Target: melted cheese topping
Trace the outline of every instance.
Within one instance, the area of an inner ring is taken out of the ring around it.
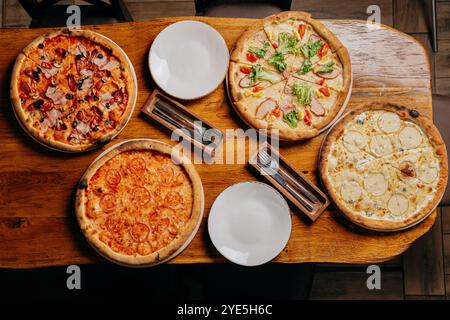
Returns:
[[[110,48],[84,37],[59,35],[54,37],[45,39],[43,43],[28,51],[19,71],[18,88],[21,106],[30,120],[27,124],[31,126],[38,131],[42,137],[69,145],[90,145],[114,131],[124,119],[131,98],[127,89],[126,61],[121,61]]]
[[[428,138],[420,126],[410,121],[401,120],[396,113],[378,110],[364,112],[356,116],[346,124],[342,134],[331,146],[326,168],[326,175],[335,191],[341,198],[348,209],[363,216],[379,220],[403,221],[419,212],[423,208],[432,200],[436,192],[440,173],[439,160]]]
[[[193,201],[193,190],[190,179],[183,168],[173,163],[170,156],[149,150],[123,152],[111,159],[98,169],[89,182],[86,192],[86,214],[91,220],[94,227],[98,232],[98,238],[116,252],[127,255],[147,255],[159,250],[174,240],[191,216]]]

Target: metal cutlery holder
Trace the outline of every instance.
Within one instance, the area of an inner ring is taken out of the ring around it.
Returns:
[[[187,140],[196,147],[207,153],[209,156],[213,156],[217,148],[222,142],[224,135],[220,130],[188,110],[185,106],[163,94],[159,91],[155,89],[142,108],[141,111],[149,116],[173,132],[176,130],[177,134]]]
[[[255,168],[278,190],[286,197],[307,216],[314,222],[330,203],[326,195],[320,189],[310,182],[306,176],[299,172],[290,164],[276,151],[268,144],[265,144],[259,148],[257,152],[250,156],[249,163]]]

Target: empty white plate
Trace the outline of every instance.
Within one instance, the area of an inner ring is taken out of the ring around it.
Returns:
[[[256,266],[270,261],[280,253],[288,242],[291,230],[291,218],[288,205],[280,193],[268,185],[258,182],[243,182],[231,186],[224,190],[216,199],[211,209],[208,220],[208,230],[213,244],[222,255],[234,263],[246,266]]]
[[[154,40],[149,53],[149,66],[152,77],[160,88],[174,97],[187,100],[203,97],[215,90],[224,79],[228,68],[229,58],[229,52],[225,42],[220,33],[210,26],[204,23],[196,21],[181,21],[166,27]]]

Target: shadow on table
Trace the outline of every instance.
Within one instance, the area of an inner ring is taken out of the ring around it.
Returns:
[[[259,267],[247,268],[227,263],[222,264],[194,265],[163,265],[148,269],[129,269],[109,264],[81,266],[81,290],[68,290],[66,286],[66,267],[57,267],[26,270],[14,270],[0,269],[1,299],[109,299],[113,298],[128,299],[136,298],[175,299],[307,299],[312,282],[313,264],[269,264]]]

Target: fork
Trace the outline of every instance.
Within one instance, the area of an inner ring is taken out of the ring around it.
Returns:
[[[268,173],[281,185],[286,188],[291,195],[295,197],[307,210],[311,212],[313,211],[313,207],[307,200],[288,184],[284,178],[277,172],[273,169],[272,165],[272,159],[267,153],[263,153],[259,152],[257,157],[257,161],[264,171]]]
[[[259,152],[259,154],[263,160],[264,161],[275,171],[280,170],[280,171],[284,177],[285,177],[290,181],[305,195],[308,200],[314,204],[320,203],[319,202],[319,200],[308,190],[294,178],[284,170],[276,166],[276,168],[275,169],[272,165],[272,160],[273,160],[266,150],[261,152]]]

